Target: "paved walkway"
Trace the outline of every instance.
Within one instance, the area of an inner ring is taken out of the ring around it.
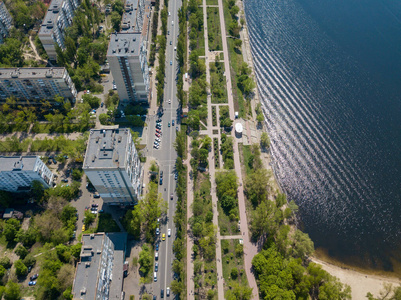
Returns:
[[[249,285],[253,290],[253,299],[259,299],[257,285],[252,269],[252,259],[257,253],[257,246],[250,241],[248,226],[244,193],[243,188],[243,184],[240,184],[238,191],[238,201],[243,239],[244,243],[244,265]],[[234,120],[234,106],[232,93],[231,72],[229,61],[229,54],[228,49],[225,23],[224,19],[223,0],[218,0],[221,32],[223,45],[224,61],[227,83],[227,90],[228,102],[230,110],[230,118]],[[232,135],[234,139],[234,162],[235,170],[239,183],[243,182],[239,155],[238,140],[235,135],[235,131],[232,129]]]

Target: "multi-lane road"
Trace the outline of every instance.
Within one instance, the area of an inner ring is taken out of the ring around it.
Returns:
[[[162,135],[159,149],[154,149],[153,144],[155,139],[156,120],[158,116],[149,117],[151,131],[149,133],[151,136],[148,140],[149,155],[156,158],[159,165],[160,171],[163,171],[163,182],[159,187],[159,191],[162,195],[164,200],[168,202],[168,208],[167,215],[161,219],[160,230],[160,235],[158,236],[159,248],[158,253],[159,257],[157,261],[159,266],[157,274],[157,281],[152,284],[153,294],[159,298],[161,290],[164,289],[164,297],[166,297],[167,286],[171,288],[171,283],[173,279],[172,265],[174,258],[173,250],[172,249],[176,231],[173,217],[175,212],[177,197],[175,192],[176,188],[175,171],[175,163],[177,155],[173,145],[176,137],[176,127],[179,128],[177,111],[179,104],[176,97],[177,91],[176,80],[177,76],[178,66],[176,59],[176,51],[174,48],[177,44],[179,31],[178,20],[178,10],[181,6],[181,0],[174,1],[169,1],[169,7],[168,28],[169,34],[167,35],[166,64],[164,96],[162,123]],[[166,236],[165,242],[161,240],[163,232]],[[167,235],[168,229],[171,229],[171,237]],[[173,194],[173,200],[171,200],[171,194]],[[170,297],[174,296],[171,292]],[[174,127],[172,124],[174,119]]]

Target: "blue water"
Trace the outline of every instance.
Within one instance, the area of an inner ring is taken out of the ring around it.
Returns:
[[[294,199],[300,208],[300,217],[305,231],[309,233],[316,246],[328,249],[330,255],[347,260],[360,258],[360,263],[376,268],[392,270],[391,259],[400,248],[401,210],[401,1],[353,0],[342,1],[304,0],[245,0],[245,8],[257,78],[272,144],[272,150],[275,172],[289,199]]]

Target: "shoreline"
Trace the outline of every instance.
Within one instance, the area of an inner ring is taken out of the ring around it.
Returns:
[[[311,257],[312,261],[320,265],[321,267],[332,275],[338,278],[341,282],[350,286],[352,291],[352,299],[364,299],[369,291],[375,296],[379,296],[379,292],[383,289],[383,283],[389,283],[395,285],[401,285],[401,280],[395,272],[387,272],[383,270],[371,270],[349,265],[344,262],[339,261],[327,255],[320,249],[315,249],[315,254]],[[244,60],[252,70],[252,76],[256,84],[255,95],[253,99],[253,108],[259,103],[262,105],[256,73],[254,65],[251,46],[250,42],[246,16],[244,6],[244,0],[237,2],[240,9],[239,15],[244,17],[245,22],[241,30],[243,45],[246,53],[246,57],[242,56]],[[281,185],[274,168],[273,158],[271,152],[271,149],[262,156],[266,166],[273,171],[274,185],[278,188],[280,192],[284,192]],[[264,126],[261,131],[267,131],[267,124],[265,112],[262,108],[265,117]]]

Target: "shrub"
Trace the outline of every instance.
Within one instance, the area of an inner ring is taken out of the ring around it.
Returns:
[[[26,265],[23,263],[21,259],[19,260],[17,260],[14,264],[16,271],[17,276],[24,276],[28,273],[28,269]]]
[[[237,279],[238,275],[238,270],[237,268],[233,268],[230,273],[231,274],[231,278],[234,280]]]

